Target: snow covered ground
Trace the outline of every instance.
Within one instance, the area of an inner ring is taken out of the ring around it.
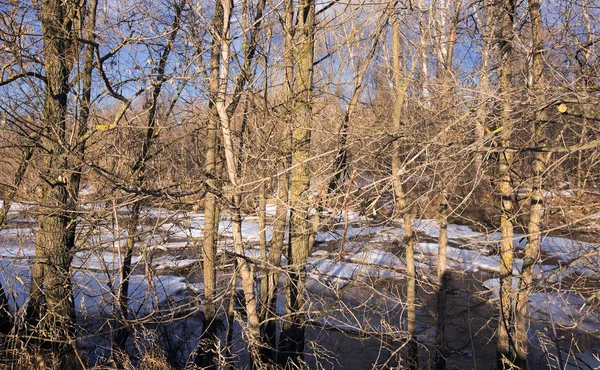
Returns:
[[[139,315],[147,315],[180,302],[201,302],[202,283],[192,283],[176,272],[198,266],[197,250],[190,252],[203,236],[204,216],[201,212],[177,213],[160,209],[149,209],[146,216],[154,218],[151,226],[146,224],[136,248],[133,264],[153,272],[150,277],[138,272],[131,276],[129,309]],[[394,226],[371,226],[364,217],[354,213],[348,213],[348,224],[344,225],[346,213],[340,212],[331,218],[339,222],[337,226],[319,232],[316,236],[317,247],[309,258],[307,269],[310,278],[322,285],[324,289],[341,290],[354,281],[367,282],[382,279],[403,280],[405,263],[400,253],[395,254],[389,246],[400,243],[405,234],[400,221]],[[114,314],[124,242],[127,235],[122,227],[116,230],[110,224],[91,230],[82,227],[81,248],[73,257],[73,279],[77,312],[88,315],[109,315]],[[36,228],[30,224],[0,230],[0,280],[7,292],[12,310],[22,309],[27,302]],[[494,277],[500,270],[500,258],[491,252],[501,236],[497,231],[481,232],[464,225],[448,225],[448,235],[451,245],[447,250],[448,268],[455,271],[487,273]],[[589,312],[590,305],[582,295],[553,291],[535,291],[531,297],[531,319],[541,322],[552,322],[562,326],[592,332],[600,332],[600,317],[598,312]],[[547,285],[573,275],[599,278],[597,254],[568,266],[564,265],[583,255],[597,252],[600,248],[597,244],[546,235],[541,244],[544,256],[555,262],[536,266],[537,278],[553,276]],[[439,225],[433,220],[418,219],[412,224],[417,234],[428,240],[417,243],[415,250],[420,272],[433,280],[437,263],[438,245],[434,242],[439,234]],[[259,258],[259,252],[256,248],[260,231],[256,216],[247,216],[241,225],[248,258]],[[220,251],[230,250],[231,238],[231,224],[225,213],[219,223]],[[494,278],[483,282],[492,298],[497,291],[498,281]],[[516,257],[512,272],[516,277],[522,268],[523,261]],[[524,235],[515,235],[514,246],[524,247],[525,239]],[[27,210],[27,206],[17,205],[13,208],[13,217]],[[275,209],[271,204],[267,210],[267,215],[273,218]],[[266,228],[267,240],[272,237],[272,226]],[[337,321],[340,328],[348,323]],[[342,251],[338,244],[345,240]],[[593,362],[600,367],[600,361]]]

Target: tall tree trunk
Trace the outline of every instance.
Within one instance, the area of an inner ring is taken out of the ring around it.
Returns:
[[[290,204],[291,210],[290,217],[291,241],[288,252],[289,275],[288,280],[286,309],[290,318],[283,323],[280,345],[280,363],[289,366],[300,366],[304,349],[304,325],[305,291],[306,263],[311,246],[308,208],[311,170],[309,161],[311,137],[312,117],[313,71],[315,19],[315,0],[299,0],[298,5],[297,27],[294,34],[297,36],[296,47],[297,86],[295,88],[295,106],[293,119],[292,148],[292,164],[290,194]]]
[[[407,327],[409,335],[407,349],[407,357],[408,365],[411,370],[418,369],[418,344],[416,340],[416,284],[414,246],[411,215],[402,179],[403,169],[399,155],[401,148],[400,141],[396,139],[393,143],[392,162],[392,174],[394,189],[396,197],[396,205],[402,216],[404,223],[406,244],[405,249],[407,283],[406,287],[407,305]],[[393,69],[396,94],[393,112],[393,126],[395,131],[398,135],[402,130],[402,117],[408,80],[405,75],[405,69],[402,65],[402,59],[400,21],[394,7],[392,22],[393,33],[392,38]]]
[[[452,187],[452,183],[450,179],[449,159],[451,152],[441,149],[441,166],[438,184],[440,191],[438,209],[438,218],[439,228],[437,277],[438,281],[436,323],[436,350],[433,357],[434,366],[438,370],[445,370],[448,353],[445,341],[446,297],[447,273],[447,265],[446,261],[448,242],[447,232],[449,211],[448,194]],[[458,9],[448,10],[451,1],[447,1],[441,17],[443,25],[447,25],[446,17],[452,14],[448,30],[441,29],[443,44],[438,46],[439,55],[444,58],[442,65],[438,65],[437,74],[442,93],[439,106],[442,116],[448,116],[448,110],[452,105],[454,89],[454,83],[452,79],[452,65],[458,25]]]
[[[541,230],[541,220],[544,207],[543,184],[542,174],[546,165],[546,153],[535,152],[532,167],[532,188],[527,241],[523,262],[523,266],[516,303],[515,317],[516,331],[516,365],[523,369],[527,368],[528,340],[528,328],[527,311],[529,298],[533,280],[535,266],[539,258]],[[539,0],[529,0],[529,14],[531,25],[533,55],[529,88],[535,104],[542,103],[544,86],[542,86],[543,64],[543,45],[542,22]],[[534,146],[542,145],[542,134],[543,112],[537,110],[534,114]]]
[[[419,55],[421,87],[423,99],[426,107],[431,107],[431,94],[429,86],[428,45],[430,37],[429,37],[431,30],[429,18],[425,15],[428,11],[425,9],[421,9],[418,14],[419,28]],[[424,0],[422,6],[426,8],[427,4]],[[431,13],[431,9],[430,7],[429,13]]]
[[[276,207],[275,220],[273,224],[273,234],[269,256],[269,261],[267,295],[267,299],[266,303],[267,311],[264,318],[264,330],[265,354],[263,357],[272,361],[276,361],[276,349],[277,345],[276,340],[277,327],[276,314],[276,302],[278,293],[278,289],[281,261],[281,257],[284,245],[285,233],[288,228],[288,209],[289,175],[285,170],[289,165],[289,155],[285,155],[279,167],[281,174],[278,178],[278,189],[277,198],[278,202]]]
[[[69,242],[69,226],[71,219],[69,208],[72,203],[69,191],[69,175],[71,171],[67,150],[64,145],[67,141],[67,108],[70,89],[69,78],[78,54],[78,45],[76,32],[78,17],[83,17],[84,2],[78,4],[52,0],[41,2],[41,24],[44,49],[43,53],[46,76],[46,87],[43,109],[41,143],[45,167],[40,172],[41,189],[39,203],[38,227],[30,296],[27,312],[27,321],[35,326],[36,335],[43,343],[50,344],[53,352],[63,356],[69,356],[73,349],[75,314],[70,268],[72,257],[72,246]]]
[[[233,136],[231,128],[231,120],[226,101],[230,62],[230,37],[231,17],[233,9],[233,0],[222,0],[223,16],[223,30],[221,40],[221,65],[219,77],[219,89],[217,98],[215,102],[215,106],[219,115],[228,177],[233,188],[230,200],[231,221],[234,249],[237,256],[237,263],[242,282],[242,288],[244,292],[247,320],[247,340],[250,354],[255,364],[260,364],[260,323],[255,290],[254,267],[245,256],[241,227],[242,219],[240,207],[241,199],[239,192],[240,180],[237,173],[237,160],[233,142]]]
[[[514,347],[513,326],[513,302],[512,275],[514,254],[513,249],[513,193],[511,173],[512,153],[506,151],[500,154],[499,163],[501,215],[501,232],[502,236],[500,250],[500,305],[498,325],[497,358],[499,369],[509,369],[514,361],[512,348]],[[500,133],[501,147],[509,147],[512,122],[512,103],[510,95],[512,80],[512,59],[513,19],[515,8],[515,0],[502,0],[500,12],[501,18],[500,41],[500,53],[499,88],[502,99],[500,117],[500,124],[502,128]]]
[[[217,352],[217,329],[215,296],[216,286],[216,249],[218,237],[218,225],[220,217],[219,200],[215,194],[208,193],[205,200],[205,218],[203,232],[203,266],[204,288],[204,316],[203,329],[200,339],[198,351],[195,361],[196,365],[203,367],[213,366],[215,362],[214,357]],[[220,1],[216,1],[212,24],[212,30],[213,34],[211,47],[209,83],[209,115],[207,131],[204,171],[210,182],[217,182],[220,175],[218,163],[219,153],[219,132],[218,115],[215,105],[219,88],[219,69],[221,57],[221,40],[223,29],[223,8]]]
[[[70,204],[69,208],[70,214],[70,218],[68,232],[67,230],[69,250],[75,247],[78,214],[77,210],[83,167],[85,152],[87,145],[87,135],[89,128],[89,123],[91,103],[92,83],[94,64],[95,47],[91,44],[95,39],[96,15],[98,0],[90,0],[87,21],[87,26],[82,31],[81,37],[91,43],[85,46],[84,63],[83,67],[81,93],[77,100],[78,106],[78,114],[77,121],[78,129],[76,142],[72,152],[75,156],[73,159],[73,170],[70,177],[68,185]]]

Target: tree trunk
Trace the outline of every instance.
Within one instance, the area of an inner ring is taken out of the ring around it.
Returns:
[[[208,193],[205,199],[205,218],[203,230],[203,266],[204,288],[204,315],[203,330],[200,338],[198,352],[194,363],[201,367],[209,367],[215,365],[214,358],[217,351],[217,330],[215,297],[216,285],[216,248],[218,237],[218,225],[220,217],[219,206],[219,200],[215,194]],[[216,1],[212,24],[212,30],[213,34],[211,47],[209,83],[209,115],[207,131],[204,171],[209,182],[213,182],[216,187],[220,186],[217,182],[220,175],[218,163],[219,153],[219,136],[218,115],[214,103],[217,97],[219,88],[219,69],[221,54],[221,34],[223,30],[223,8],[220,1]]]
[[[500,250],[500,305],[498,327],[497,355],[498,369],[509,369],[513,364],[513,350],[514,345],[513,328],[513,291],[512,287],[513,253],[513,193],[511,173],[512,153],[503,151],[500,155],[499,163],[501,215],[501,232],[502,236]],[[500,3],[501,9],[500,52],[499,88],[502,99],[500,117],[500,123],[503,127],[500,138],[502,147],[509,147],[512,122],[512,103],[510,95],[512,80],[512,60],[513,18],[515,7],[515,0],[504,0]]]
[[[280,167],[282,173],[278,178],[278,191],[277,196],[278,200],[273,227],[273,234],[269,256],[268,284],[267,293],[267,303],[266,301],[267,312],[264,318],[264,341],[266,346],[264,357],[276,362],[276,343],[277,322],[274,318],[276,317],[276,303],[278,292],[278,287],[282,254],[286,230],[288,229],[288,207],[289,175],[287,172],[283,172],[289,165],[288,155],[286,155]]]
[[[448,351],[446,347],[445,338],[446,302],[446,293],[448,276],[447,275],[447,254],[448,238],[447,234],[448,224],[448,204],[446,198],[446,192],[444,189],[440,196],[438,223],[439,223],[438,254],[437,279],[438,285],[437,297],[436,328],[436,349],[433,362],[436,370],[444,370],[446,367],[446,359],[448,355]],[[445,177],[440,180],[445,183]]]
[[[539,258],[541,230],[541,220],[544,207],[543,182],[542,174],[546,165],[546,153],[535,152],[532,167],[532,187],[529,224],[522,273],[519,284],[519,291],[517,296],[515,313],[516,335],[516,365],[523,369],[527,369],[528,339],[528,326],[527,311],[529,298],[532,287],[535,266]],[[530,0],[529,5],[529,15],[531,24],[533,56],[529,88],[536,104],[542,102],[544,89],[542,85],[543,63],[543,45],[542,22],[539,0]],[[542,124],[544,119],[542,111],[537,111],[534,115],[534,146],[542,146]]]
[[[259,186],[258,193],[258,212],[259,234],[259,241],[260,259],[262,263],[260,274],[260,283],[259,298],[261,310],[260,319],[261,317],[261,323],[266,314],[268,290],[268,281],[267,276],[268,268],[267,263],[268,259],[267,254],[266,221],[266,215],[265,182],[263,181]]]
[[[78,54],[75,30],[77,18],[85,4],[64,3],[57,0],[48,0],[41,3],[42,33],[44,49],[44,64],[47,80],[42,119],[43,129],[41,144],[45,151],[43,156],[45,167],[40,173],[40,181],[42,185],[38,223],[39,229],[37,237],[28,314],[29,323],[37,324],[37,334],[42,341],[51,344],[55,352],[66,354],[72,350],[71,341],[74,337],[75,311],[71,283],[70,267],[72,256],[68,238],[68,230],[70,219],[68,209],[71,202],[69,198],[68,181],[70,171],[67,151],[63,145],[67,138],[66,130],[68,95],[70,91],[69,77]],[[45,300],[45,309],[41,310]]]
[[[295,89],[295,114],[292,120],[293,124],[292,141],[292,164],[290,194],[290,205],[291,209],[290,218],[291,240],[288,253],[289,274],[287,288],[287,300],[286,309],[289,314],[289,320],[284,321],[280,343],[280,363],[285,366],[300,366],[304,349],[304,325],[305,291],[306,264],[310,248],[310,233],[308,209],[311,170],[309,164],[312,118],[313,72],[314,48],[315,16],[315,0],[299,0],[298,7],[297,27],[295,33],[297,37],[296,46],[297,85]]]
[[[242,221],[240,206],[241,200],[239,193],[240,181],[237,172],[237,162],[236,153],[234,149],[230,117],[227,109],[226,98],[230,61],[230,25],[233,6],[233,0],[222,0],[223,14],[223,30],[221,40],[221,67],[219,77],[219,90],[215,105],[219,116],[223,141],[227,172],[231,184],[233,188],[233,194],[230,199],[230,208],[232,220],[232,229],[233,243],[240,275],[242,279],[242,288],[244,292],[247,320],[247,339],[249,351],[254,363],[260,364],[260,323],[255,292],[254,266],[249,263],[245,256],[241,227]]]
[[[276,307],[281,261],[286,231],[288,230],[289,196],[289,174],[287,170],[291,164],[291,151],[292,133],[290,121],[290,114],[293,110],[291,104],[293,97],[294,53],[292,53],[293,47],[293,21],[294,9],[292,0],[284,0],[284,7],[283,25],[284,37],[284,88],[286,99],[285,103],[287,108],[285,118],[284,137],[282,141],[282,155],[278,162],[278,170],[280,174],[277,179],[278,188],[277,193],[277,202],[269,259],[267,313],[264,318],[264,337],[265,347],[263,359],[277,362],[277,322],[273,319],[277,316]]]
[[[492,94],[490,80],[490,58],[492,54],[492,37],[495,26],[495,18],[493,12],[496,8],[488,3],[492,0],[485,0],[484,3],[485,8],[480,19],[480,28],[483,30],[481,52],[481,68],[478,74],[479,78],[477,109],[477,118],[475,121],[475,133],[478,141],[483,145],[486,131],[488,127],[488,117],[490,110],[490,103]],[[477,153],[476,158],[475,167],[478,171],[484,164],[484,153]]]
[[[408,334],[407,357],[408,365],[411,370],[418,369],[418,345],[416,339],[416,284],[414,250],[414,242],[412,230],[412,221],[405,190],[402,180],[403,166],[400,162],[399,154],[401,147],[399,140],[395,140],[393,144],[392,159],[392,174],[394,189],[396,197],[396,206],[403,218],[405,231],[405,249],[407,284],[406,288],[407,304],[407,326]],[[402,63],[400,21],[394,8],[392,23],[393,33],[392,37],[393,69],[396,94],[393,112],[393,126],[396,133],[400,133],[403,125],[402,120],[407,81]]]
[[[449,179],[450,175],[449,167],[451,152],[441,149],[441,166],[438,184],[440,192],[438,208],[439,237],[438,242],[438,257],[437,278],[438,282],[436,322],[436,350],[433,359],[436,370],[444,370],[446,366],[446,359],[448,355],[445,340],[446,301],[447,265],[446,261],[448,242],[447,232],[449,211],[448,194],[452,189],[453,181]],[[442,115],[448,116],[448,109],[452,106],[454,87],[452,79],[452,65],[458,25],[458,9],[453,9],[447,36],[445,28],[441,30],[443,43],[438,48],[440,56],[444,58],[441,69],[439,63],[437,71],[439,83],[442,87],[439,107]],[[446,18],[449,12],[449,0],[442,12],[442,24],[446,25]]]
[[[87,145],[86,137],[89,130],[89,123],[91,103],[92,86],[95,54],[94,53],[95,47],[90,44],[86,44],[85,49],[81,93],[77,100],[78,104],[78,125],[77,140],[72,152],[76,156],[73,160],[73,169],[68,183],[68,187],[70,203],[69,209],[70,217],[67,240],[68,240],[69,249],[75,248],[77,224],[79,215],[77,211],[80,186],[81,182],[85,152]],[[98,0],[90,0],[87,22],[87,27],[82,32],[82,37],[91,42],[95,41],[96,13]]]

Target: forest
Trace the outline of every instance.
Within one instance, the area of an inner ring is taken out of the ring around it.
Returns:
[[[599,369],[600,363],[600,3],[596,0],[123,0],[0,0],[0,369],[525,369]]]

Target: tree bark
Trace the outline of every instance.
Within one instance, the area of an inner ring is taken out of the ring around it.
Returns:
[[[265,182],[263,181],[259,186],[258,193],[258,212],[259,234],[259,244],[260,258],[263,263],[262,264],[260,274],[260,283],[259,298],[261,309],[261,316],[260,314],[261,322],[265,316],[266,304],[268,292],[267,293],[268,287],[267,274],[268,270],[267,261],[268,261],[267,250],[266,225],[266,213]]]
[[[449,165],[451,152],[441,149],[441,166],[438,184],[440,191],[438,209],[439,236],[438,241],[438,255],[437,278],[438,282],[436,322],[436,350],[433,357],[434,366],[438,370],[444,370],[446,366],[446,359],[448,355],[445,340],[446,301],[447,265],[446,261],[448,242],[447,232],[449,211],[448,194],[452,187],[452,180],[449,181],[450,173]],[[438,64],[437,74],[442,93],[439,100],[440,113],[448,116],[448,110],[452,105],[454,87],[452,79],[452,65],[458,25],[458,9],[453,9],[448,31],[446,36],[446,21],[449,11],[450,2],[448,1],[441,15],[444,29],[440,30],[442,44],[438,46],[439,57],[443,58],[442,65]]]
[[[293,126],[292,139],[292,164],[290,194],[290,204],[291,210],[290,217],[291,241],[288,252],[289,275],[288,280],[286,310],[290,318],[284,322],[279,346],[280,350],[280,363],[285,366],[300,366],[304,349],[304,322],[306,263],[311,246],[308,208],[311,170],[309,161],[310,153],[312,118],[313,75],[315,18],[315,0],[299,0],[298,5],[297,27],[295,31],[296,41],[296,49],[297,85],[295,89],[295,113],[292,119]]]
[[[216,249],[218,237],[218,225],[220,217],[219,200],[215,194],[209,192],[206,197],[204,206],[205,218],[203,228],[203,241],[202,245],[203,253],[204,301],[204,313],[203,328],[199,343],[198,353],[195,359],[196,366],[208,367],[216,365],[214,357],[218,350],[217,345],[217,327],[215,294],[216,290]],[[215,105],[219,88],[219,69],[221,58],[221,40],[223,29],[224,15],[221,1],[216,1],[211,27],[212,33],[209,80],[209,116],[207,130],[204,170],[209,182],[213,183],[217,188],[221,185],[217,183],[220,175],[218,162],[219,154],[219,132],[218,115]]]
[[[407,355],[408,367],[412,370],[418,369],[418,345],[416,339],[416,283],[414,251],[414,242],[412,228],[412,219],[402,178],[403,166],[400,161],[399,153],[401,148],[399,140],[395,140],[393,144],[392,159],[392,174],[394,189],[396,197],[396,206],[402,216],[405,230],[405,250],[407,283],[406,287],[407,305],[407,324],[408,336]],[[407,81],[402,63],[401,39],[400,22],[394,5],[392,23],[393,33],[392,37],[393,69],[396,93],[393,111],[393,125],[395,132],[400,133],[403,127],[402,118],[407,85]]]
[[[260,364],[260,322],[258,313],[257,300],[255,290],[254,265],[251,265],[245,255],[241,229],[242,221],[240,206],[242,197],[239,193],[240,180],[237,171],[237,160],[233,142],[233,137],[231,127],[231,120],[226,103],[227,85],[230,63],[230,25],[233,6],[233,0],[222,0],[223,16],[223,29],[221,41],[221,65],[219,77],[219,90],[215,105],[217,111],[219,115],[225,155],[227,172],[232,187],[232,194],[230,198],[230,208],[232,220],[232,231],[234,248],[237,258],[239,273],[242,279],[242,288],[244,292],[247,320],[247,340],[250,354],[255,364]]]
[[[516,331],[516,360],[515,364],[523,369],[527,369],[528,341],[528,324],[527,313],[535,266],[539,258],[541,230],[541,220],[544,207],[543,182],[542,174],[546,165],[547,153],[535,152],[532,166],[532,188],[527,240],[522,272],[519,283],[519,290],[516,301],[515,317]],[[534,103],[542,102],[544,87],[542,83],[544,65],[542,23],[540,5],[538,0],[530,0],[529,5],[529,14],[531,25],[533,55],[529,88],[534,98]],[[541,111],[535,111],[534,116],[534,146],[542,145],[542,123],[545,118]]]
[[[513,326],[513,302],[512,275],[514,254],[513,249],[513,193],[511,173],[512,153],[506,152],[500,154],[499,162],[501,217],[500,276],[500,303],[498,327],[497,355],[498,369],[510,369],[514,362],[513,353],[514,343]],[[500,36],[500,53],[499,88],[502,99],[500,117],[500,123],[503,128],[500,135],[501,145],[507,147],[510,143],[510,138],[512,123],[512,103],[510,95],[512,80],[512,59],[513,19],[515,8],[515,0],[503,0],[500,4],[501,25]]]
[[[446,198],[446,191],[444,190],[440,196],[439,213],[438,220],[439,226],[438,249],[437,284],[437,290],[436,335],[436,349],[433,362],[436,370],[444,370],[446,367],[446,360],[448,353],[445,341],[446,298],[447,280],[448,280],[447,271],[447,254],[448,238],[447,234],[448,224],[448,204]],[[442,181],[446,181],[443,177]]]
[[[78,53],[76,38],[77,17],[82,15],[81,10],[85,8],[85,3],[64,3],[58,0],[46,0],[41,3],[41,22],[44,51],[43,55],[47,81],[44,102],[42,122],[43,128],[41,143],[45,167],[40,173],[40,182],[42,186],[39,202],[40,206],[38,218],[39,231],[37,236],[30,299],[28,305],[27,319],[30,324],[36,325],[36,335],[44,342],[51,345],[56,353],[67,355],[73,348],[71,342],[74,338],[75,311],[71,283],[70,267],[72,258],[72,252],[68,233],[70,220],[69,207],[72,203],[69,197],[68,181],[70,172],[68,154],[64,144],[67,138],[67,115],[68,97],[70,90],[69,78]]]

